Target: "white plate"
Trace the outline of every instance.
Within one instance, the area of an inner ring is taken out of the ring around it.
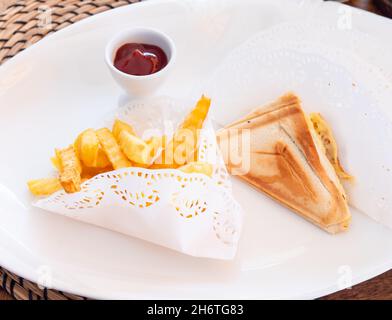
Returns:
[[[97,120],[116,107],[120,98],[120,89],[114,84],[103,62],[103,49],[106,42],[114,32],[133,25],[155,27],[167,32],[174,40],[178,48],[178,62],[171,78],[162,89],[162,93],[180,98],[200,94],[195,88],[202,88],[214,69],[232,49],[260,31],[284,21],[298,22],[311,15],[316,20],[335,23],[342,6],[318,1],[284,0],[166,1],[157,0],[120,8],[85,20],[50,36],[23,52],[0,68],[0,135],[2,150],[0,162],[0,265],[26,278],[61,290],[96,298],[314,298],[337,290],[348,284],[354,284],[392,268],[392,232],[362,214],[356,213],[352,228],[348,233],[331,237],[288,211],[242,184],[236,183],[235,194],[247,212],[244,232],[237,259],[231,263],[193,258],[141,241],[34,209],[30,206],[31,200],[25,185],[27,179],[46,175],[50,166],[49,159],[54,146],[66,145],[77,132],[95,124]],[[377,37],[392,30],[390,21],[354,10],[352,14],[354,28],[359,31],[370,30]],[[356,52],[374,64],[371,51],[361,52]],[[263,204],[263,213],[254,212],[258,202]],[[377,61],[378,67],[388,67],[387,62]]]

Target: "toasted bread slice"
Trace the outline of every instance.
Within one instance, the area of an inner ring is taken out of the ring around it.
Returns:
[[[326,156],[323,148],[312,125],[308,120],[301,107],[300,100],[295,94],[289,93],[265,107],[256,109],[243,118],[233,123],[218,133],[218,140],[229,171],[233,172],[241,166],[239,178],[244,180],[259,190],[262,191],[328,232],[336,233],[347,229],[351,218],[344,190],[337,176],[333,167]],[[231,160],[233,154],[238,155],[241,150],[249,150],[242,155],[242,160],[240,164]]]

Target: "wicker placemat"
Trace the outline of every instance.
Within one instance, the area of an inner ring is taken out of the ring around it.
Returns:
[[[26,0],[8,1],[9,5],[4,11],[0,11],[0,64],[11,58],[18,53],[41,39],[47,35],[85,18],[108,10],[140,1],[141,0]],[[54,290],[39,287],[35,284],[20,277],[0,267],[0,287],[4,288],[11,296],[17,299],[33,300],[50,299],[86,299],[84,298]],[[1,5],[3,0],[0,0]]]

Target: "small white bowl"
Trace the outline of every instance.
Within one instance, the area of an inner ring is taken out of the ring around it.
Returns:
[[[154,93],[164,81],[172,68],[176,58],[176,49],[172,40],[165,34],[155,29],[140,27],[136,27],[131,29],[125,30],[114,36],[108,43],[105,50],[105,61],[113,77],[120,86],[131,96],[140,97]],[[119,70],[114,65],[114,61],[117,50],[126,43],[141,43],[159,46],[166,54],[168,61],[167,65],[159,71],[153,74],[140,76],[130,75]]]

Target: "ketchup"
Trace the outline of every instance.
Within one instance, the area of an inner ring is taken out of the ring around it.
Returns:
[[[159,71],[167,65],[168,61],[167,57],[165,53],[160,47],[153,45],[138,43],[127,43],[122,46],[117,50],[116,55],[114,61],[114,66],[119,70],[125,73],[138,76],[149,75],[155,73]]]

